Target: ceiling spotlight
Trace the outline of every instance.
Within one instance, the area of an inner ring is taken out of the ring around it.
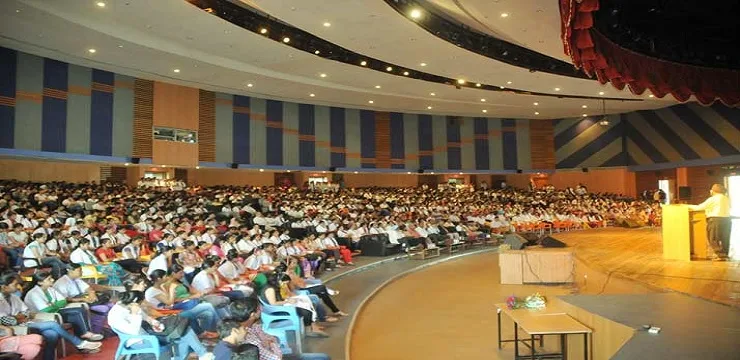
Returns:
[[[165,165],[161,165],[162,168],[165,168],[167,166]]]
[[[367,62],[363,60],[364,61],[361,61],[360,65],[362,66],[366,66],[367,64]]]
[[[409,74],[409,72],[408,71],[404,71],[403,74],[404,76],[408,76]]]
[[[88,52],[92,54],[96,53],[96,49],[92,48],[91,48],[87,50],[89,51]]]
[[[380,85],[376,85],[375,87],[376,89],[380,89],[382,87]]]
[[[195,169],[200,169],[200,166],[196,166]]]
[[[131,164],[127,163],[124,163],[124,166],[128,166]]]
[[[483,113],[487,113],[487,110],[485,109],[482,110]]]
[[[582,114],[583,117],[587,117],[588,115],[589,114],[584,114],[586,113]]]
[[[320,51],[319,50],[315,50],[314,52],[316,55],[320,54]]]
[[[582,109],[583,107],[584,109],[588,107],[587,105],[582,105]]]
[[[432,92],[429,94],[432,96],[436,96],[436,93]]]
[[[357,174],[358,174],[358,171],[355,171],[352,173]]]
[[[412,173],[410,172],[405,173],[410,175]]]
[[[261,34],[265,34],[269,31],[265,28],[261,28],[260,31]]]
[[[534,102],[533,104],[534,106],[538,106],[540,104],[538,102]]]
[[[558,91],[562,90],[558,87],[554,88],[554,91]]]
[[[390,66],[389,66],[385,69],[390,72],[391,71],[394,69]]]
[[[373,104],[374,104],[374,101],[373,100],[369,100],[368,103]]]
[[[328,74],[322,73],[321,72],[320,77],[324,78],[328,76],[326,75]]]
[[[507,13],[502,13],[499,15],[503,18],[505,18],[509,16],[509,14]]]
[[[264,169],[259,169],[260,172],[264,172]]]
[[[107,5],[105,4],[107,3],[100,1],[96,3],[97,6],[101,8],[103,8]]]
[[[475,86],[477,87],[481,87],[481,84],[480,83],[476,83]]]
[[[486,102],[486,99],[485,98],[481,98],[480,101],[482,102]]]
[[[430,172],[430,174],[434,175],[434,172]]]
[[[598,94],[603,96],[605,93],[606,92],[600,91]]]
[[[605,118],[600,121],[599,120],[599,125],[604,126],[608,126],[610,123],[608,119],[606,118]]]
[[[649,95],[650,98],[654,98],[655,96],[652,94]]]
[[[508,85],[512,84],[512,81],[507,81],[507,84],[510,84]]]
[[[285,37],[281,40],[285,43],[289,43],[290,42],[290,38],[289,37]]]
[[[253,84],[252,83],[248,83],[247,86],[247,87],[251,87],[249,88],[253,87]]]
[[[427,106],[427,109],[431,110],[433,107],[431,106]]]
[[[180,69],[174,69],[173,72],[178,73],[180,72]]]
[[[463,79],[458,79],[457,82],[457,84],[461,84],[459,85],[465,84],[466,81]]]
[[[315,94],[312,93],[308,96],[312,97],[315,97]]]
[[[428,65],[427,64],[423,62],[419,64],[421,65],[420,66],[424,67]]]
[[[413,9],[410,13],[411,18],[415,19],[419,19],[422,15],[422,12],[418,9]]]
[[[459,175],[463,175],[463,172],[459,172]]]
[[[117,47],[119,48],[123,48],[124,46],[119,44]]]
[[[505,89],[505,87],[503,86],[499,86],[500,89]]]
[[[533,113],[536,115],[537,115],[541,114],[538,112]]]
[[[323,25],[325,27],[330,27],[331,25],[332,24],[328,22],[324,22]]]

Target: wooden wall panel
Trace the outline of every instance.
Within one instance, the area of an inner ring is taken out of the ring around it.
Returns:
[[[76,183],[93,182],[100,182],[100,165],[93,163],[84,163],[62,162],[0,159],[0,179],[40,182],[62,181]]]
[[[554,169],[555,167],[554,134],[553,121],[544,121],[532,120],[528,123],[530,124],[531,168],[539,170]]]
[[[385,187],[416,187],[418,183],[417,174],[396,174],[362,173],[358,174],[346,173],[344,176],[344,183],[346,188],[361,187],[370,187],[374,186]]]
[[[160,140],[153,140],[153,153],[152,160],[154,164],[159,165],[190,167],[194,167],[198,165],[198,145],[196,144]]]
[[[199,95],[199,118],[198,145],[199,149],[198,154],[198,160],[206,162],[215,162],[216,155],[216,148],[215,103],[215,93],[211,91],[200,90]]]
[[[676,180],[676,169],[665,169],[663,170],[647,171],[643,171],[635,172],[635,180],[636,194],[640,194],[646,190],[654,190],[658,188],[658,180]]]
[[[151,80],[136,79],[134,86],[134,104],[133,135],[133,147],[132,156],[142,158],[152,158],[153,118],[153,99],[154,84]]]
[[[154,82],[153,122],[154,126],[168,127],[193,130],[197,131],[199,128],[199,89],[159,82]]]
[[[257,186],[273,186],[275,180],[273,172],[261,172],[250,170],[222,169],[188,169],[188,184],[193,185],[209,186],[218,185],[227,185],[242,186],[246,185]]]
[[[691,203],[696,204],[703,202],[709,195],[709,191],[712,185],[716,183],[724,185],[724,171],[718,166],[702,166],[700,167],[691,167],[687,168],[687,184],[692,190]]]
[[[566,171],[559,171],[549,176],[549,183],[559,189],[569,187],[574,187],[581,183],[586,185],[590,192],[600,192],[622,194],[630,196],[635,196],[635,173],[630,171],[626,168],[615,168],[611,169],[595,169],[585,173],[580,170]]]

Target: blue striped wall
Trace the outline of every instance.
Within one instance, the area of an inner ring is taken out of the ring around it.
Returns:
[[[47,59],[0,47],[0,148],[14,149],[28,151],[92,155],[114,157],[131,157],[133,145],[132,139],[134,102],[133,89],[135,79],[105,71],[78,66],[55,60]]]

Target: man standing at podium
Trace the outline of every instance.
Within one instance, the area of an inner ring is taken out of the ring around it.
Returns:
[[[712,260],[719,261],[723,261],[727,260],[730,241],[731,224],[730,217],[730,205],[729,198],[725,195],[726,191],[723,185],[718,184],[714,184],[710,191],[710,197],[702,203],[698,205],[690,205],[689,208],[696,211],[705,211],[707,227],[707,239],[714,253]]]

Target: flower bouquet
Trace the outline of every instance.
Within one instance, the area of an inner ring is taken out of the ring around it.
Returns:
[[[507,307],[510,309],[518,309],[522,308],[535,309],[543,309],[546,305],[546,301],[545,297],[538,293],[534,293],[523,300],[514,296],[509,296],[506,300]]]

